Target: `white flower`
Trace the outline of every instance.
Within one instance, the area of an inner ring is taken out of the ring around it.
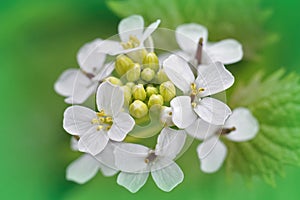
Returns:
[[[113,85],[108,82],[103,82],[98,88],[96,96],[96,101],[99,112],[96,112],[88,108],[81,106],[72,106],[66,109],[64,113],[64,117],[63,126],[66,131],[72,135],[76,135],[80,137],[78,145],[79,150],[83,152],[89,153],[95,155],[101,152],[105,147],[110,139],[114,141],[123,141],[126,136],[128,132],[132,130],[135,123],[132,117],[127,113],[121,111],[124,103],[124,97],[123,92],[121,88]]]
[[[117,168],[122,172],[118,176],[117,183],[123,186],[133,193],[138,191],[146,182],[150,172],[154,181],[158,187],[164,191],[170,191],[180,183],[183,181],[184,175],[179,166],[173,161],[182,149],[185,142],[186,135],[185,131],[181,130],[177,131],[169,128],[164,128],[159,135],[155,150],[152,150],[142,145],[126,143],[122,143],[117,147],[115,149],[115,159]]]
[[[209,124],[200,119],[197,120],[193,127],[186,129],[187,132],[194,132],[197,127],[201,127],[201,131],[197,135],[197,139],[205,140],[198,146],[197,150],[198,156],[201,161],[201,171],[208,173],[212,173],[218,170],[222,165],[225,159],[227,153],[227,149],[225,145],[219,139],[220,136],[224,136],[226,139],[237,142],[241,142],[250,140],[255,137],[259,129],[259,124],[255,118],[248,109],[240,107],[233,110],[232,115],[228,118],[223,126],[217,126]]]
[[[231,114],[230,108],[222,102],[208,96],[218,93],[227,89],[234,83],[234,78],[232,75],[220,62],[212,63],[208,65],[201,65],[198,70],[198,75],[196,79],[187,62],[175,55],[172,55],[164,61],[163,65],[165,72],[170,80],[183,92],[185,96],[179,96],[174,98],[170,103],[172,109],[172,119],[174,124],[178,127],[183,129],[188,127],[195,122],[198,117],[209,123],[219,125],[223,125],[228,116]]]
[[[226,39],[219,42],[213,43],[208,43],[207,41],[208,37],[208,33],[207,28],[203,26],[195,23],[191,23],[189,24],[185,24],[181,25],[176,28],[176,39],[178,44],[183,51],[179,53],[189,61],[193,60],[197,57],[197,53],[201,54],[201,50],[198,48],[203,48],[206,52],[213,62],[219,61],[225,64],[231,64],[237,62],[241,60],[243,55],[242,45],[237,41],[233,39]],[[202,37],[202,45],[198,43]],[[200,57],[201,61],[203,58]]]
[[[104,64],[106,58],[106,54],[98,52],[98,49],[101,45],[103,41],[100,39],[96,39],[80,48],[77,55],[77,61],[81,69],[69,69],[63,72],[56,82],[54,88],[57,93],[61,95],[66,97],[65,102],[71,104],[80,104],[84,102],[89,96],[95,92],[99,84],[99,81],[105,78],[110,75],[114,68],[114,64],[110,63]]]
[[[84,184],[95,176],[99,170],[101,171],[104,176],[111,176],[115,175],[118,171],[114,166],[114,158],[113,151],[114,145],[110,142],[109,141],[107,145],[105,148],[102,152],[98,154],[94,157],[91,155],[86,153],[84,154],[74,161],[67,167],[66,172],[66,179],[80,184]],[[72,140],[72,147],[75,147],[77,142],[76,140]]]
[[[149,39],[151,35],[157,28],[160,23],[160,19],[155,22],[151,24],[145,29],[144,26],[144,21],[141,15],[133,15],[126,18],[122,19],[118,26],[118,31],[120,38],[121,42],[122,43],[111,40],[107,40],[105,41],[103,46],[102,47],[99,51],[112,55],[123,54],[134,51],[144,48],[145,43],[147,39]],[[146,47],[154,48],[153,47],[152,41],[151,39],[149,40],[150,44],[146,45]]]

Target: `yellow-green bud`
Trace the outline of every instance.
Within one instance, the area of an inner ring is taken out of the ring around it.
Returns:
[[[149,67],[150,68],[156,72],[158,71],[159,67],[159,62],[158,58],[154,52],[152,52],[148,53],[145,57],[144,56],[143,63],[145,67]]]
[[[132,60],[128,57],[122,54],[118,56],[117,56],[115,64],[115,68],[117,73],[121,76],[123,75],[135,65],[132,64],[134,64]]]
[[[129,108],[129,112],[133,117],[137,118],[141,118],[147,115],[148,113],[148,109],[147,105],[143,102],[139,100],[135,100],[132,104],[130,104]]]
[[[154,70],[153,70],[149,68],[145,68],[142,72],[141,74],[141,78],[146,81],[148,82],[152,80],[154,78],[155,74]]]
[[[109,76],[111,77],[107,77],[105,80],[109,82],[114,85],[122,86],[123,84],[120,79],[116,78],[117,77]]]
[[[131,104],[132,97],[131,88],[128,86],[126,85],[121,87],[124,93],[124,100],[127,105],[129,105],[130,102]]]
[[[133,68],[127,71],[126,76],[127,80],[132,82],[136,81],[140,78],[140,74],[141,68],[139,64],[138,63],[134,63],[136,64],[133,64]]]
[[[164,101],[162,96],[158,94],[154,94],[152,95],[151,95],[148,102],[148,106],[149,108],[154,105],[156,104],[160,105],[164,105],[163,104]]]
[[[175,97],[176,93],[176,91],[175,87],[173,83],[169,81],[165,81],[167,82],[162,83],[159,88],[160,92],[160,93],[162,96],[165,102],[169,102],[171,99]]]
[[[147,86],[146,91],[148,97],[149,97],[153,94],[158,94],[158,89],[155,87],[151,86]]]
[[[130,88],[131,88],[136,85],[132,82],[127,82],[126,85],[127,86]]]
[[[135,85],[132,89],[132,94],[134,98],[135,99],[140,100],[142,101],[146,99],[146,92],[142,84],[137,84],[139,85]]]
[[[157,72],[157,76],[156,76],[159,83],[163,83],[164,82],[169,81],[169,79],[163,69],[161,69]]]

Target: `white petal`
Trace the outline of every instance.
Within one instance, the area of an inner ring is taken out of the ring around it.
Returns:
[[[80,72],[80,70],[78,69],[68,69],[63,72],[55,83],[54,88],[57,93],[63,96],[70,96],[72,93],[74,85],[74,82],[76,78]]]
[[[72,150],[74,151],[78,151],[78,141],[75,137],[71,137],[70,144]]]
[[[191,88],[191,83],[195,82],[195,77],[188,64],[185,60],[181,58],[176,55],[170,55],[163,63],[164,70],[169,79],[181,90],[185,93],[187,93]]]
[[[66,173],[66,179],[72,181],[77,182],[75,183],[83,184],[90,180],[92,178],[97,174],[99,167],[99,162],[92,157],[92,156],[88,154],[84,154],[76,160],[71,163],[67,168]]]
[[[122,89],[120,87],[110,84],[112,83],[106,82],[104,82],[98,87],[96,99],[97,103],[98,110],[104,110],[106,114],[107,114],[114,117],[115,116],[118,114],[123,106],[124,102],[124,97]]]
[[[222,165],[225,159],[227,153],[227,149],[225,145],[221,142],[219,141],[217,137],[214,137],[210,139],[205,141],[198,146],[197,150],[198,156],[201,162],[201,169],[203,172],[210,173],[216,172]]]
[[[217,126],[217,125],[210,124],[199,118],[195,122],[185,129],[187,133],[193,137],[197,138],[198,139],[203,140],[207,139],[213,135],[217,135],[219,132],[220,128],[222,128],[221,126]]]
[[[75,86],[74,86],[72,95],[69,97],[65,99],[65,102],[69,104],[81,104],[85,102],[92,94],[96,92],[96,88],[98,87],[98,83],[93,81],[89,79],[89,83],[75,82]]]
[[[215,43],[208,48],[207,47],[207,51],[211,58],[215,61],[219,61],[223,63],[224,64],[231,64],[239,61],[242,59],[243,55],[242,45],[237,41],[232,39],[227,39],[219,42]]]
[[[79,151],[89,153],[94,156],[102,151],[108,143],[109,139],[106,132],[105,132],[101,130],[99,131],[95,128],[97,127],[93,127],[85,134],[81,136],[79,141],[78,144]]]
[[[148,26],[144,32],[142,37],[141,42],[142,43],[156,30],[159,25],[161,21],[159,19],[155,22],[154,22]]]
[[[170,103],[171,106],[173,110],[172,115],[172,119],[174,124],[178,127],[183,129],[189,126],[197,119],[197,115],[196,114],[193,110],[191,103],[191,98],[188,96],[178,96],[180,97],[175,97]]]
[[[248,109],[240,107],[233,110],[233,112],[226,121],[226,122],[224,126],[226,128],[231,128],[235,126],[236,130],[231,132],[230,134],[226,136],[229,140],[240,142],[249,140],[255,137],[259,129],[259,125],[256,119],[255,118]]]
[[[64,113],[63,126],[63,127],[66,131],[72,135],[78,135],[80,136],[84,134],[90,130],[93,126],[91,123],[92,119],[97,117],[95,112],[92,110],[88,108],[81,106],[71,106],[66,109]]]
[[[147,172],[148,170],[148,166],[145,160],[149,153],[150,149],[144,146],[136,144],[126,143],[120,143],[115,148],[115,163],[117,168],[124,172],[142,172],[140,171]]]
[[[157,186],[162,190],[168,192],[170,191],[183,181],[184,177],[184,175],[182,171],[178,165],[174,162],[173,163],[167,166],[151,172],[152,177]],[[159,165],[159,163],[155,163],[158,165]]]
[[[204,90],[201,94],[202,97],[207,96],[215,94],[225,90],[232,86],[234,82],[234,78],[232,74],[225,68],[223,64],[219,62],[215,62],[208,65],[200,65],[198,68],[198,75],[195,82],[196,82],[198,88],[204,88]]]
[[[114,70],[115,64],[114,62],[110,62],[110,63],[105,64],[99,73],[93,78],[91,79],[94,81],[103,81],[103,79],[104,79],[109,76],[110,76],[113,70]]]
[[[118,26],[118,30],[120,37],[123,42],[127,42],[129,39],[129,37],[130,35],[135,36],[140,40],[142,39],[142,35],[144,27],[144,21],[142,17],[138,15],[133,15],[121,20],[121,21]]]
[[[99,168],[103,175],[104,176],[108,177],[113,176],[117,173],[118,173],[118,170],[115,169],[107,166],[101,163],[99,163]]]
[[[191,24],[185,24],[181,25],[176,28],[176,38],[177,42],[181,49],[185,51],[193,56],[195,55],[198,47],[198,43],[200,38],[202,37],[203,39],[203,43],[205,44],[207,40],[208,34],[206,27],[193,23],[189,23]]]
[[[216,99],[208,97],[206,97],[202,99],[194,109],[195,113],[196,112],[200,118],[207,122],[211,124],[218,125],[224,125],[225,121],[231,113],[231,111],[229,107],[224,103]]]
[[[109,40],[103,40],[99,45],[97,49],[98,52],[101,53],[112,55],[116,55],[121,53],[124,49],[119,41]]]
[[[111,128],[108,132],[108,135],[111,140],[118,141],[123,141],[128,133],[132,130],[135,124],[135,122],[133,118],[127,113],[121,112],[113,119],[113,124]]]
[[[117,182],[118,184],[124,187],[130,191],[130,192],[134,193],[138,191],[146,182],[148,178],[149,174],[150,173],[130,173],[122,172],[118,175]]]
[[[98,47],[102,42],[102,40],[100,39],[95,39],[95,40],[91,42],[86,44],[83,47],[82,46],[78,52],[77,57],[77,61],[79,65],[85,72],[89,73],[94,74],[100,70],[101,70],[102,67],[106,58],[106,55],[98,51]]]
[[[115,158],[114,151],[116,146],[114,142],[108,141],[108,142],[104,149],[98,154],[94,156],[102,165],[100,166],[104,166],[109,169],[110,169],[109,171],[118,171],[118,170],[115,164]],[[100,171],[108,171],[108,170],[104,169]]]
[[[169,128],[164,128],[159,135],[157,140],[157,144],[155,149],[156,155],[167,157],[171,159],[173,159],[179,154],[183,147],[185,143],[186,135],[185,131],[181,130],[176,130]]]

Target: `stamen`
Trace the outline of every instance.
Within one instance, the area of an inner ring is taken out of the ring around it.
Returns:
[[[100,125],[97,127],[97,131],[99,131],[103,129],[103,127],[104,126]]]
[[[194,108],[198,105],[194,102],[191,103],[193,108]]]
[[[195,55],[197,62],[198,65],[201,64],[202,55],[203,45],[203,38],[202,37],[199,39],[198,46],[196,53],[196,57]]]
[[[107,115],[105,113],[104,110],[100,110],[97,114],[98,117],[102,117]]]
[[[233,128],[224,128],[222,129],[220,134],[222,135],[226,135],[230,133],[231,133],[231,132],[236,130],[236,127],[231,127]]]
[[[105,123],[109,123],[113,122],[113,121],[112,117],[106,117],[105,119]]]
[[[172,112],[167,113],[170,115],[168,116],[172,116]]]
[[[144,160],[146,164],[147,162],[147,164],[154,161],[155,160],[157,156],[154,151],[151,151],[145,159],[146,160]]]
[[[190,86],[192,90],[193,91],[197,89],[197,87],[195,83],[191,83],[191,86]]]
[[[205,91],[205,89],[203,88],[199,88],[198,91],[199,93]]]
[[[109,131],[111,128],[111,126],[107,126],[106,129],[106,131]]]
[[[99,120],[95,118],[93,120],[92,118],[91,124],[98,124],[99,122]]]
[[[99,119],[101,123],[105,123],[105,118],[103,117],[99,117]]]

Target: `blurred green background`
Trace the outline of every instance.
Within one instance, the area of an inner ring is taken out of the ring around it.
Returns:
[[[98,0],[69,0],[61,1],[16,0],[12,1],[0,1],[0,55],[1,65],[0,82],[1,94],[0,113],[1,150],[0,177],[0,199],[121,199],[231,199],[297,199],[299,192],[300,169],[292,167],[286,167],[286,178],[278,177],[275,189],[258,179],[247,185],[239,176],[231,177],[226,177],[223,169],[214,175],[207,175],[200,172],[195,150],[195,143],[186,154],[178,160],[186,175],[184,182],[171,193],[165,193],[157,189],[153,181],[149,179],[146,185],[136,194],[132,194],[116,184],[116,177],[106,178],[99,173],[93,180],[84,185],[78,185],[65,180],[65,167],[79,155],[69,149],[69,135],[62,130],[62,114],[67,105],[63,102],[63,98],[54,93],[53,84],[63,70],[72,67],[77,67],[76,60],[76,51],[85,43],[97,37],[106,38],[116,33],[119,18],[110,10],[104,1]],[[259,3],[259,7],[272,10],[272,14],[260,28],[276,35],[277,40],[266,46],[258,51],[260,59],[252,62],[248,61],[247,66],[253,71],[263,68],[270,72],[282,67],[290,71],[300,72],[300,36],[300,21],[299,2],[290,0],[284,2],[267,0]],[[235,73],[239,73],[243,69],[236,69],[238,65],[230,69]]]

